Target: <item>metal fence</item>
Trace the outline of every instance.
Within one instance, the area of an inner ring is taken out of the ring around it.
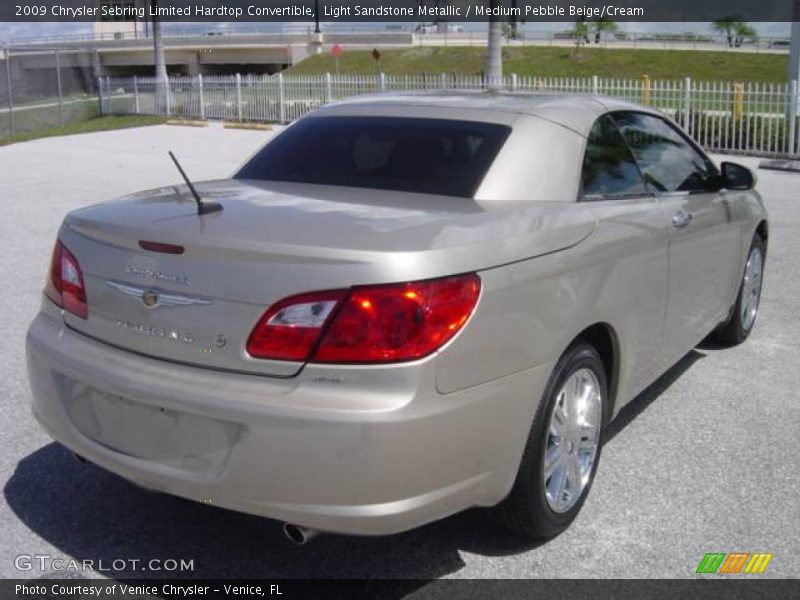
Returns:
[[[105,114],[163,114],[181,118],[288,123],[324,104],[362,94],[392,91],[441,89],[460,90],[484,89],[486,82],[479,76],[432,75],[393,76],[382,74],[372,75],[271,76],[191,77],[170,78],[168,94],[162,85],[160,94],[154,78],[103,78],[100,83],[101,111]],[[690,80],[651,80],[646,77],[636,80],[589,78],[554,78],[518,77],[512,74],[502,81],[503,88],[514,91],[600,94],[634,101],[657,109],[673,118],[707,149],[715,151],[796,157],[800,156],[800,143],[798,139],[798,81],[787,84],[720,82],[707,82]]]

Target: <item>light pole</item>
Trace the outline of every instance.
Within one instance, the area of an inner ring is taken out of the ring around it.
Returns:
[[[789,135],[789,152],[794,153],[800,151],[800,144],[796,141],[797,135],[797,122],[800,111],[800,79],[800,0],[794,0],[792,14],[790,55],[788,76],[789,94],[789,100],[786,113]]]
[[[315,29],[314,33],[316,34],[320,34],[321,32],[320,25],[319,4],[319,0],[315,0]]]
[[[489,18],[488,25],[488,36],[485,72],[485,84],[488,89],[493,90],[501,89],[503,83],[502,40],[502,25],[499,17],[494,16],[494,9],[498,6],[499,0],[490,0],[490,8],[492,12]]]
[[[512,10],[512,14],[510,18],[511,35],[512,39],[516,39],[518,31],[518,20],[516,14],[517,4],[517,0],[512,0],[511,5]]]
[[[800,80],[800,0],[794,0],[793,5],[791,29],[791,39],[789,69],[788,77],[789,83],[793,80]]]
[[[7,47],[3,53],[5,61],[5,70],[7,90],[7,97],[9,118],[10,134],[10,138],[14,141],[16,133],[16,126],[14,112],[11,67],[11,50]]]

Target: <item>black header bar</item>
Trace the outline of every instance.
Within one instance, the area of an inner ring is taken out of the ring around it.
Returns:
[[[432,600],[501,598],[507,600],[538,598],[569,598],[573,600],[635,599],[670,600],[677,598],[702,598],[706,600],[744,600],[752,598],[797,599],[800,588],[798,580],[736,579],[714,578],[681,580],[429,580],[425,579],[381,580],[164,580],[105,580],[73,578],[64,579],[0,580],[0,600],[144,600],[154,598],[169,600],[303,600],[312,598],[316,600],[401,599]]]
[[[489,0],[319,0],[224,0],[158,0],[158,18],[163,21],[206,22],[252,22],[313,23],[316,18],[315,6],[319,6],[319,19],[323,22],[394,22],[415,23],[441,20],[451,22],[485,22],[493,18],[504,21],[537,22],[549,21],[560,22],[605,19],[620,22],[707,22],[726,17],[752,22],[786,22],[800,19],[793,11],[793,0],[584,0],[498,0],[494,3]],[[152,20],[152,11],[148,0],[132,0],[128,3],[105,0],[1,0],[0,5],[0,21],[15,22],[90,22],[100,20]]]

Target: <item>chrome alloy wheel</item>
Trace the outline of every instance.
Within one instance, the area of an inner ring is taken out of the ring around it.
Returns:
[[[756,317],[760,300],[761,289],[762,285],[763,263],[763,256],[760,247],[753,247],[747,261],[742,288],[742,295],[740,305],[740,314],[741,326],[745,331],[749,331],[752,327]]]
[[[602,395],[597,377],[591,369],[583,368],[574,372],[566,381],[556,397],[548,429],[543,474],[547,502],[550,509],[557,513],[567,512],[577,503],[589,482],[599,446],[602,416]]]

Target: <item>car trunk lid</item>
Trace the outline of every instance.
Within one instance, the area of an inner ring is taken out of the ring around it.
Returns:
[[[195,201],[184,187],[172,187],[139,194],[70,213],[59,236],[82,265],[90,314],[86,320],[65,313],[68,326],[104,342],[148,356],[209,368],[282,377],[294,376],[301,367],[298,363],[252,359],[244,349],[250,332],[266,309],[278,300],[298,293],[345,288],[355,285],[410,281],[484,269],[568,247],[586,237],[594,228],[594,220],[562,203],[493,208],[462,198],[322,186],[224,180],[196,186],[204,199],[221,203],[224,211],[198,217]],[[142,249],[142,242],[172,245],[168,252]]]

